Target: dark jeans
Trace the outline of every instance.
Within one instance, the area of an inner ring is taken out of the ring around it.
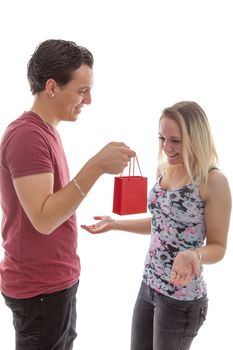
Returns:
[[[76,294],[78,286],[78,283],[70,288],[51,294],[45,294],[26,299],[14,299],[3,295],[6,305],[12,310],[13,316],[13,321],[16,337],[16,350],[71,350],[73,347],[73,342],[77,335],[75,328],[76,328]]]
[[[192,301],[180,301],[163,295],[151,289],[143,282],[142,282],[134,309],[132,324],[131,341],[131,350],[186,350],[190,349],[191,344],[199,329],[202,325],[206,317],[208,304],[208,300],[207,297]]]

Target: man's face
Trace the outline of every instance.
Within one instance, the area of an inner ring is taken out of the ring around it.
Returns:
[[[67,85],[60,87],[56,85],[56,116],[59,122],[62,120],[67,121],[75,121],[78,117],[81,112],[83,105],[91,103],[91,89],[93,85],[93,72],[91,68],[87,65],[80,65],[82,66],[73,73],[73,78]]]

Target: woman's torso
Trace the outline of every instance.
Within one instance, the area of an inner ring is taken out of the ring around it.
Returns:
[[[175,258],[180,251],[191,249],[202,246],[205,239],[205,221],[204,217],[205,203],[200,194],[200,190],[198,184],[190,184],[174,189],[164,188],[161,184],[161,175],[150,192],[148,200],[148,206],[152,216],[152,228],[150,246],[146,257],[145,266],[143,277],[144,282],[153,289],[167,296],[180,300],[191,300],[198,299],[206,295],[206,286],[202,276],[194,278],[188,287],[175,287],[169,282],[171,274],[172,265]]]

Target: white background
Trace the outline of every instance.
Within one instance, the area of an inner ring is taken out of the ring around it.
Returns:
[[[232,92],[233,70],[232,37],[233,29],[231,1],[223,0],[153,0],[112,0],[55,1],[9,0],[0,4],[0,24],[1,102],[0,135],[9,122],[31,107],[32,100],[26,78],[26,65],[38,42],[51,38],[72,40],[90,49],[95,57],[93,103],[84,109],[76,124],[60,123],[59,128],[67,155],[72,177],[86,161],[109,141],[123,141],[137,152],[143,175],[148,176],[149,188],[154,184],[157,158],[157,133],[158,121],[162,109],[180,100],[195,100],[204,108],[210,120],[220,159],[220,167],[232,184]],[[144,260],[150,238],[127,233],[115,232],[92,236],[79,228],[79,252],[82,264],[81,284],[78,293],[78,338],[73,349],[88,350],[129,350],[131,317],[142,274]],[[205,267],[205,275],[210,299],[208,319],[193,344],[192,350],[212,349],[210,350],[231,349],[232,327],[230,322],[233,309],[231,291],[232,237],[230,228],[228,251],[223,261],[215,265]],[[92,223],[92,215],[111,214],[114,176],[104,175],[96,184],[78,210],[78,223]],[[14,336],[10,313],[0,297],[0,331],[1,349],[14,350]]]

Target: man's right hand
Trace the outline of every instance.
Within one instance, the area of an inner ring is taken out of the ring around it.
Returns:
[[[114,174],[118,174],[122,172],[127,165],[131,158],[136,156],[136,153],[122,142],[112,142],[108,144],[97,153],[91,160],[95,166],[99,168],[99,171],[102,173]]]

